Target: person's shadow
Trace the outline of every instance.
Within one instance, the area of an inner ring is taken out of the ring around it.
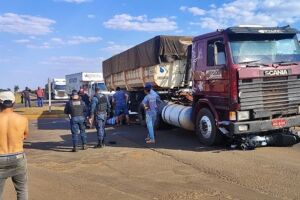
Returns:
[[[227,146],[223,145],[216,147],[210,147],[200,144],[197,137],[193,132],[186,131],[182,129],[176,128],[161,130],[157,131],[156,138],[156,144],[145,144],[145,138],[147,134],[147,130],[145,127],[138,125],[130,125],[132,126],[122,125],[124,126],[116,127],[111,126],[106,129],[106,136],[105,140],[106,146],[113,147],[141,148],[160,149],[179,150],[201,152],[205,152],[210,151],[214,153],[218,153],[222,151],[228,151],[229,149]],[[49,150],[61,152],[70,152],[72,148],[72,138],[71,133],[60,135],[61,141],[31,142],[25,142],[25,148],[30,149],[36,149],[48,151]],[[69,121],[65,119],[59,119],[61,120],[53,119],[54,120],[48,119],[41,119],[38,123],[40,124],[37,126],[43,130],[64,130],[69,129]],[[88,131],[87,135],[89,148],[91,148],[97,144],[97,138],[96,131],[94,128],[92,131]],[[78,143],[80,148],[81,143],[81,139],[78,133]]]

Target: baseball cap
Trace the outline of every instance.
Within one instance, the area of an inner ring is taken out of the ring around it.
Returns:
[[[146,87],[152,89],[152,83],[151,82],[147,82],[145,85],[145,89]]]
[[[144,89],[149,90],[151,90],[152,86],[151,88],[151,85],[145,85]]]
[[[13,92],[9,91],[2,91],[4,92],[0,92],[0,103],[3,103],[5,101],[12,101],[10,102],[15,103],[15,96]]]

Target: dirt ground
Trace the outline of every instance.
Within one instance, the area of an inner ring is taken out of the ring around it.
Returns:
[[[157,132],[157,145],[146,145],[144,141],[146,129],[137,125],[107,128],[107,146],[102,149],[91,148],[96,142],[95,130],[89,130],[88,137],[90,149],[76,153],[71,153],[71,137],[68,127],[68,121],[64,119],[39,119],[30,123],[31,134],[25,145],[28,160],[30,200],[119,200],[142,200],[146,199],[155,200],[242,199],[300,199],[300,161],[299,157],[300,149],[300,144],[290,147],[278,148],[272,147],[258,148],[253,151],[230,150],[224,147],[216,148],[209,148],[199,144],[195,135],[180,129],[165,130]],[[11,181],[8,181],[5,188],[4,200],[11,200],[16,198]]]

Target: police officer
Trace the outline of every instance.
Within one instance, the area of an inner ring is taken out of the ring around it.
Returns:
[[[97,134],[98,144],[94,147],[96,148],[100,148],[104,147],[105,130],[105,126],[107,115],[110,111],[111,106],[107,97],[103,94],[101,92],[99,88],[96,88],[95,90],[95,94],[92,100],[91,107],[90,122],[92,125],[92,119],[94,119],[96,128],[97,130]]]
[[[72,92],[71,99],[67,102],[65,106],[64,113],[69,115],[72,135],[73,147],[72,151],[77,153],[78,133],[80,130],[80,134],[82,143],[82,150],[86,150],[87,148],[87,136],[85,130],[85,125],[84,125],[87,108],[84,102],[80,100],[78,93],[76,91]]]

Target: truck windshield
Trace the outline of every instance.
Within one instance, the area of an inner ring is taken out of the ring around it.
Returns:
[[[231,49],[234,63],[236,64],[243,63],[261,63],[265,64],[285,62],[300,62],[300,49],[299,44],[297,38],[295,34],[278,35],[274,34],[234,34],[229,36]]]
[[[102,91],[107,91],[107,89],[105,83],[97,83],[95,84],[93,89],[98,88]],[[95,88],[95,86],[96,86],[96,87]]]
[[[54,88],[56,90],[65,90],[66,89],[66,85],[55,85]]]

